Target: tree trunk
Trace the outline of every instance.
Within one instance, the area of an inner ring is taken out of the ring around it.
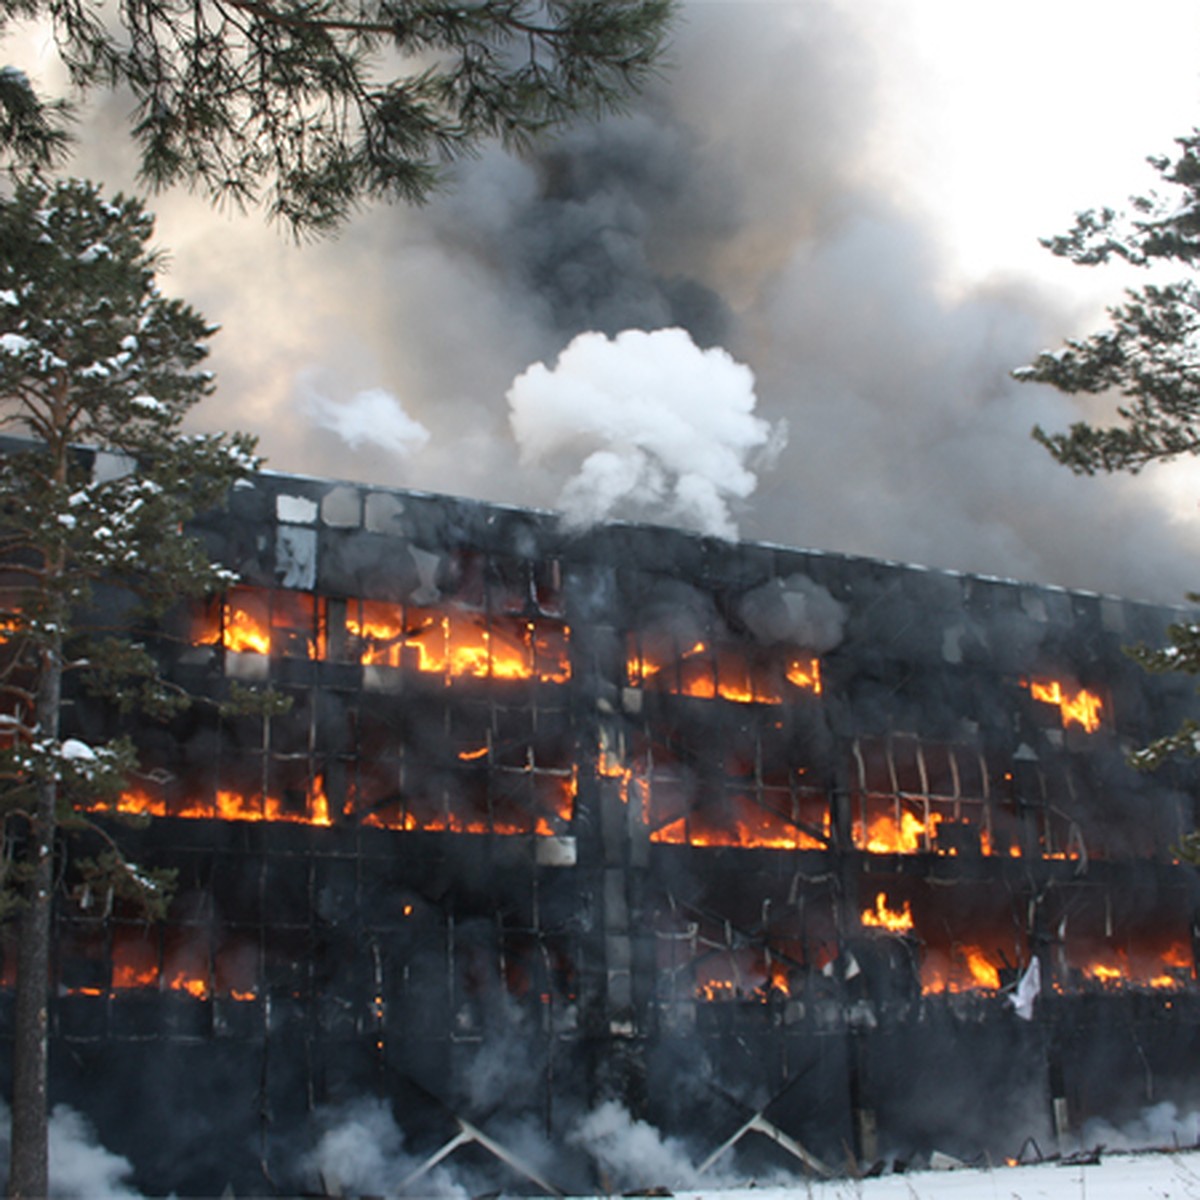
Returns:
[[[19,927],[13,1050],[13,1080],[10,1167],[7,1196],[24,1200],[40,1200],[48,1195],[48,1115],[47,1110],[48,1004],[54,877],[54,851],[57,817],[57,786],[52,776],[39,782],[28,858],[33,870]],[[37,727],[43,736],[57,737],[61,704],[62,665],[61,648],[57,641],[48,649],[38,689]]]

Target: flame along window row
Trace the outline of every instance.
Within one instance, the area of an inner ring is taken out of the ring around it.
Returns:
[[[569,628],[557,617],[529,616],[503,611],[479,611],[454,603],[422,605],[363,599],[338,599],[282,589],[238,587],[210,600],[196,619],[192,639],[197,646],[221,646],[229,652],[361,664],[366,667],[399,669],[445,678],[466,677],[563,683],[570,679]]]
[[[264,767],[251,759],[225,769],[214,787],[194,787],[148,777],[128,788],[114,800],[95,803],[89,811],[184,819],[290,823],[324,827],[359,824],[369,828],[401,831],[553,836],[570,832],[578,786],[576,771],[464,765],[454,770],[412,755],[401,758],[346,765],[340,776],[347,781],[339,796],[332,796],[324,773],[306,759],[274,759]]]
[[[784,704],[802,693],[820,695],[823,687],[819,659],[800,647],[788,645],[757,646],[741,641],[701,638],[681,640],[671,632],[646,630],[628,634],[626,645],[626,685],[654,692],[708,699],[721,699],[737,703]]]
[[[834,910],[828,887],[819,885],[806,891],[802,902],[789,904],[784,896],[764,912],[743,915],[742,922],[716,917],[714,904],[698,907],[673,905],[656,921],[655,936],[657,954],[656,995],[659,1003],[668,1007],[681,999],[708,1002],[739,1001],[765,1002],[800,996],[839,955]]]
[[[1083,794],[1068,764],[1009,763],[1010,770],[996,769],[977,746],[929,741],[899,734],[854,740],[846,751],[850,846],[868,854],[1021,857],[1056,859],[1163,857],[1182,834],[1182,803],[1162,802],[1148,815],[1136,796],[1119,809],[1095,787]],[[836,845],[832,805],[822,767],[807,764],[808,756],[782,721],[749,728],[728,729],[716,740],[675,729],[667,736],[653,736],[653,726],[634,732],[614,729],[603,736],[597,766],[600,775],[615,783],[623,800],[634,807],[652,843],[748,849],[819,850]]]
[[[204,1000],[218,998],[239,1004],[257,999],[266,983],[277,986],[291,982],[290,956],[282,943],[274,943],[264,965],[256,938],[248,932],[231,932],[214,943],[207,929],[172,923],[159,925],[133,921],[60,919],[56,931],[57,986],[60,995],[96,998],[159,991]],[[4,984],[8,986],[13,947],[5,944]]]
[[[829,844],[831,825],[828,797],[824,787],[807,768],[793,765],[794,755],[782,725],[728,732],[722,740],[696,734],[690,738],[679,731],[674,739],[655,738],[646,730],[627,737],[620,730],[612,733],[601,747],[598,772],[616,785],[623,801],[635,807],[652,843],[695,846],[793,850],[823,849]]]
[[[197,1002],[216,1001],[228,1011],[265,999],[327,999],[326,1032],[342,1024],[357,1032],[374,1030],[382,1035],[389,1024],[408,1029],[434,1011],[450,1007],[460,1032],[480,1024],[499,990],[521,1004],[564,1011],[574,1002],[578,985],[569,939],[561,933],[519,927],[499,913],[491,919],[463,915],[452,921],[417,894],[406,892],[389,927],[372,926],[369,970],[324,939],[317,925],[151,924],[119,917],[102,920],[60,917],[56,925],[54,977],[58,997],[87,1000],[124,999],[165,994]],[[15,982],[15,939],[0,942],[0,988],[11,989]],[[145,1010],[139,1008],[129,1033],[146,1036]]]
[[[906,734],[856,740],[852,749],[849,792],[852,809],[852,841],[858,849],[877,854],[965,854],[1017,858],[1122,860],[1167,858],[1187,827],[1183,798],[1159,797],[1150,805],[1139,792],[1086,776],[1091,764],[1066,755],[1048,763],[1018,756],[1003,767],[990,766],[979,748],[925,741]]]
[[[557,835],[569,832],[578,788],[576,744],[569,713],[549,709],[443,699],[416,706],[373,694],[321,695],[315,707],[307,690],[291,689],[293,709],[265,720],[257,715],[212,717],[210,727],[194,727],[181,744],[160,741],[142,747],[143,773],[115,802],[100,802],[92,810],[186,819],[281,822],[319,826],[352,825],[403,831]],[[330,747],[323,753],[315,747],[323,740]]]
[[[852,840],[857,849],[879,854],[960,853],[993,853],[992,825],[986,802],[988,797],[986,765],[980,752],[973,747],[923,741],[913,737],[895,735],[884,738],[857,738],[851,749],[850,782]]]
[[[852,998],[909,1000],[915,995],[1011,992],[1030,965],[1033,944],[1041,945],[1042,990],[1063,993],[1134,990],[1168,993],[1196,986],[1195,950],[1185,915],[1189,908],[1186,895],[1151,897],[1147,903],[1132,902],[1126,890],[1084,885],[1054,890],[1039,902],[1038,924],[1054,932],[1032,941],[1027,932],[1034,906],[1030,897],[978,883],[935,884],[898,876],[884,876],[861,896],[861,912],[846,912],[827,880],[806,884],[797,896],[781,895],[758,913],[737,912],[726,897],[702,897],[689,907],[671,902],[656,921],[657,999],[668,1010],[677,1001],[756,1003],[828,995],[835,986],[845,988]]]
[[[912,958],[923,994],[996,991],[1013,987],[1030,964],[1031,944],[1026,925],[1031,919],[1050,932],[1039,937],[1043,989],[1064,993],[1128,988],[1163,991],[1192,987],[1196,979],[1194,950],[1186,916],[1189,906],[1185,895],[1132,898],[1130,892],[1077,883],[1051,890],[1036,903],[1040,911],[1035,919],[1030,897],[1011,895],[982,884],[935,885],[897,877],[882,882],[872,898],[867,895],[859,917],[869,952],[872,939],[901,939]]]

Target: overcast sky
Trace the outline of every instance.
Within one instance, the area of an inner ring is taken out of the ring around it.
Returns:
[[[454,189],[424,209],[365,212],[333,242],[298,248],[255,216],[214,215],[199,199],[176,193],[155,198],[159,241],[172,255],[164,290],[183,296],[222,327],[212,355],[220,390],[201,423],[255,431],[271,467],[551,507],[593,482],[637,478],[642,503],[611,511],[694,523],[698,518],[663,481],[662,421],[562,431],[554,444],[515,441],[507,397],[516,379],[539,361],[553,374],[559,353],[581,332],[682,325],[704,351],[720,349],[752,371],[756,424],[737,450],[758,486],[718,497],[728,524],[745,537],[1175,601],[1200,584],[1200,493],[1191,464],[1130,479],[1076,480],[1027,437],[1034,421],[1059,428],[1078,412],[1054,393],[1010,382],[1008,371],[1066,334],[1087,331],[1124,280],[1054,261],[1036,239],[1068,228],[1075,209],[1119,201],[1148,178],[1143,160],[1192,127],[1200,110],[1200,6],[1186,0],[1144,0],[1135,6],[1067,0],[1012,0],[998,7],[937,0],[686,0],[670,70],[628,117],[573,132],[545,153],[523,161],[490,151],[458,172]],[[73,170],[116,186],[131,186],[116,98],[88,129]],[[50,60],[29,37],[12,49],[37,71],[53,74]]]

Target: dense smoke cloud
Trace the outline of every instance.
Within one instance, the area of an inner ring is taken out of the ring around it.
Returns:
[[[882,45],[857,4],[809,0],[794,4],[686,3],[666,76],[629,116],[580,129],[527,159],[492,151],[459,169],[452,189],[421,210],[390,209],[363,214],[336,243],[296,248],[254,218],[225,222],[180,193],[159,199],[160,238],[174,253],[169,285],[223,325],[214,360],[221,389],[202,420],[259,431],[270,466],[545,506],[557,503],[570,470],[517,465],[503,397],[532,363],[553,361],[578,333],[681,327],[702,347],[719,346],[755,372],[759,416],[791,427],[789,444],[738,519],[741,536],[1171,600],[1195,585],[1196,521],[1171,518],[1152,479],[1076,480],[1027,436],[1034,422],[1061,428],[1080,412],[1054,393],[1013,383],[1007,372],[1096,318],[1011,281],[950,290],[937,236],[880,168]],[[380,388],[404,399],[405,411],[431,435],[417,453],[333,437],[305,401],[315,371],[325,395],[350,396]],[[85,137],[95,148],[76,167],[116,183],[122,176],[109,136]],[[997,176],[1015,180],[1018,164],[997,164]],[[98,118],[116,124],[121,102]]]
[[[671,328],[644,332],[628,329],[610,340],[597,333],[580,334],[567,346],[551,369],[539,362],[518,376],[508,393],[511,425],[525,464],[538,464],[564,456],[578,464],[559,495],[558,504],[572,525],[590,525],[615,515],[664,517],[729,540],[737,535],[729,503],[749,497],[758,483],[752,465],[756,452],[782,449],[783,431],[752,415],[756,402],[752,372],[720,349],[700,350],[685,330]]]

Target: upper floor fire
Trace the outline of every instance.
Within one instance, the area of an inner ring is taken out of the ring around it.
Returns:
[[[150,818],[132,837],[156,865],[177,866],[182,886],[176,908],[161,926],[146,927],[118,903],[88,906],[77,897],[60,910],[55,1035],[79,1051],[135,1038],[134,1002],[182,1006],[157,1030],[210,1043],[233,1042],[272,1065],[247,1084],[281,1133],[302,1073],[305,1107],[364,1089],[482,1120],[481,1114],[543,1106],[553,1138],[555,1112],[612,1089],[665,1127],[693,1118],[670,1092],[662,1063],[690,1045],[686,1070],[764,1113],[762,1097],[790,1097],[771,1120],[827,1158],[926,1140],[946,1122],[901,1111],[889,1037],[944,1038],[954,1020],[1012,1043],[1038,1070],[1054,1120],[1110,1111],[1118,1077],[1147,1070],[1169,1090],[1178,1056],[1141,1035],[1139,1054],[1099,1084],[1101,1069],[1067,1062],[1054,1040],[1014,1043],[1012,997],[1037,963],[1042,995],[1033,1011],[1057,1029],[1056,1005],[1119,1002],[1140,1030],[1147,1020],[1197,1027],[1197,899],[1192,868],[1174,848],[1196,822],[1193,780],[1183,767],[1145,776],[1127,766],[1127,754],[1195,710],[1188,682],[1146,675],[1121,651],[1130,642],[1160,643],[1178,612],[1115,598],[772,546],[724,543],[670,530],[612,525],[585,533],[564,532],[549,514],[265,473],[195,525],[214,558],[240,574],[239,585],[200,604],[181,607],[155,632],[154,645],[174,681],[211,700],[164,724],[129,727],[142,753],[139,774],[109,808]],[[480,1097],[477,1054],[518,1034],[538,1075],[528,1094]],[[269,687],[289,703],[273,715],[233,715],[219,705],[237,684]],[[87,695],[68,708],[77,735],[91,740],[126,727]],[[986,1135],[961,1121],[959,1146],[1015,1147],[1011,1120]],[[998,1064],[981,1065],[967,1105],[985,1108]],[[281,1067],[277,1041],[308,1056]],[[186,1190],[165,1165],[146,1176]],[[813,1069],[821,1097],[796,1082]]]

